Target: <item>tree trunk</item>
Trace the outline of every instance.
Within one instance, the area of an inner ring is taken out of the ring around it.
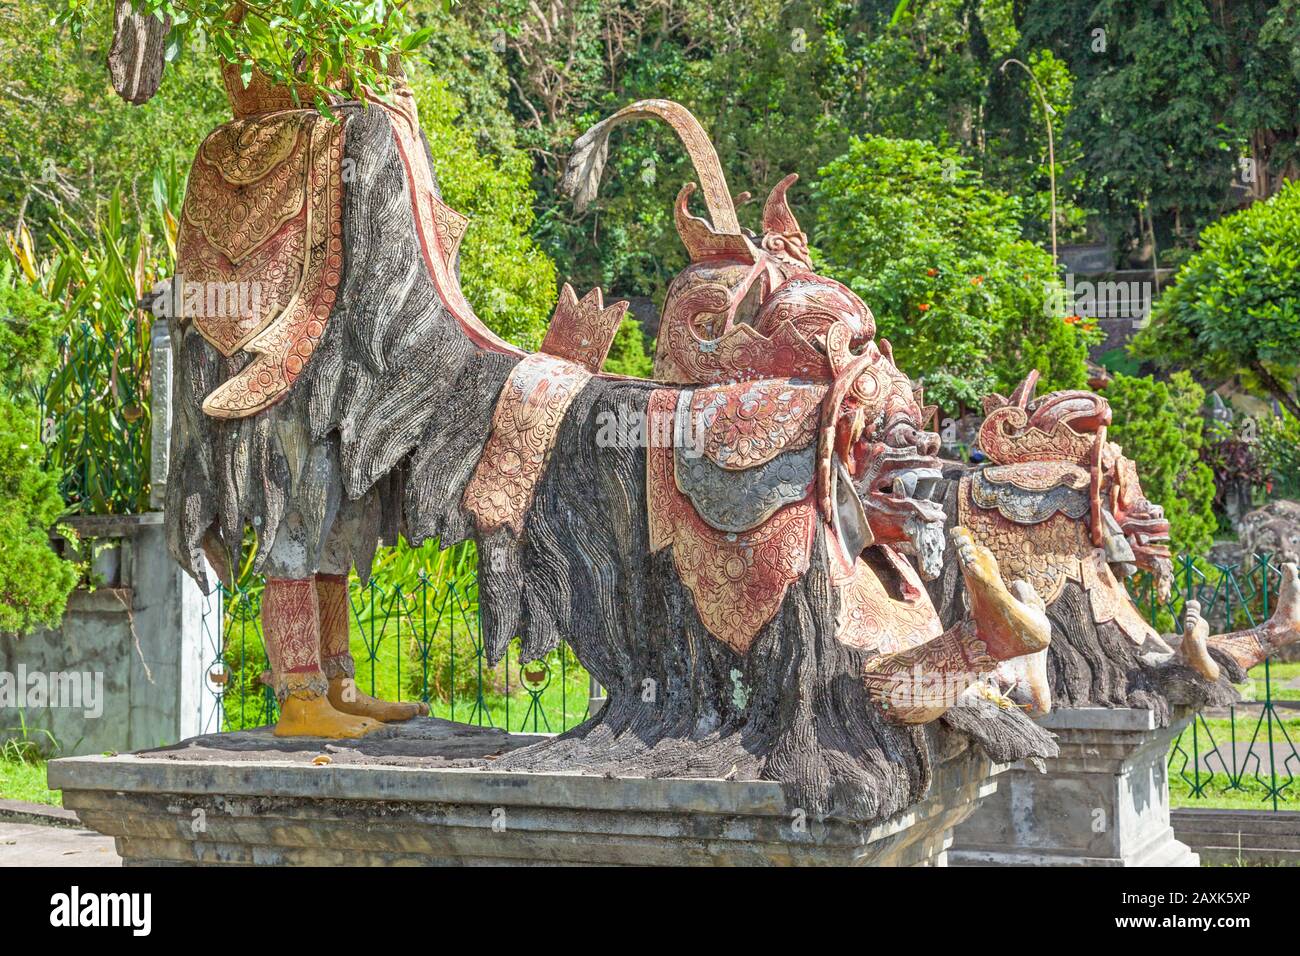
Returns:
[[[1270,394],[1298,420],[1300,420],[1300,403],[1272,373],[1266,368],[1261,360],[1256,359],[1250,363],[1250,367],[1260,382]]]

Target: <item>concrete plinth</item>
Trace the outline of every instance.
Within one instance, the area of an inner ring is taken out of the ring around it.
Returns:
[[[1046,773],[1019,763],[1000,778],[998,790],[957,830],[949,858],[951,865],[1041,866],[1046,865],[1126,866],[1199,866],[1199,857],[1176,838],[1170,824],[1167,758],[1171,742],[1190,718],[1185,716],[1159,730],[1149,710],[1085,708],[1054,711],[1040,722],[1059,737],[1060,756],[1044,761]]]
[[[787,807],[781,788],[773,782],[708,779],[609,778],[571,774],[491,771],[491,757],[538,739],[428,718],[400,724],[353,743],[276,739],[265,730],[202,736],[168,749],[124,755],[69,758],[50,762],[49,779],[86,826],[113,837],[124,864],[477,865],[944,865],[952,828],[994,789],[997,767],[970,747],[950,754],[936,768],[929,797],[886,821],[812,820]]]

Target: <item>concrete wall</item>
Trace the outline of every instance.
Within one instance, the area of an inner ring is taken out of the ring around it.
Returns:
[[[33,740],[49,742],[42,729],[56,737],[62,756],[124,751],[167,744],[217,727],[218,699],[210,690],[204,670],[217,659],[221,621],[220,597],[204,595],[170,558],[165,547],[161,513],[71,519],[81,533],[111,545],[98,563],[108,577],[107,587],[73,592],[61,628],[42,630],[22,639],[0,635],[0,740],[15,736],[24,716]],[[42,700],[37,689],[52,674],[50,695]]]

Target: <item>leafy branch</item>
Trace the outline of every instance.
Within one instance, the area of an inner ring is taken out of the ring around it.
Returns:
[[[344,92],[359,99],[387,90],[391,82],[391,66],[418,52],[434,28],[412,29],[405,12],[408,0],[235,0],[131,0],[136,12],[171,22],[165,58],[172,62],[187,48],[199,53],[212,49],[224,62],[240,64],[243,82],[247,85],[256,69],[277,84],[289,86],[297,100],[304,92],[326,113],[329,94]],[[79,37],[86,26],[113,12],[110,0],[67,0],[56,18]]]

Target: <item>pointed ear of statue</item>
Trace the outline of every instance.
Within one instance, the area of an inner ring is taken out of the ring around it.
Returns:
[[[1024,409],[1033,401],[1040,374],[1038,370],[1034,369],[1029,372],[1024,380],[1011,395],[1009,402],[1018,407]]]
[[[141,105],[153,97],[159,89],[165,64],[167,39],[171,29],[171,19],[136,13],[129,0],[117,0],[115,8],[113,40],[107,59],[112,84],[115,90],[124,100],[135,105]]]
[[[719,232],[707,221],[690,213],[687,202],[697,189],[695,182],[688,182],[680,190],[674,206],[674,218],[678,233],[687,249],[692,263],[709,258],[724,258],[744,262],[752,262],[755,258],[755,252],[748,239],[741,233]]]
[[[790,174],[780,181],[772,190],[765,205],[762,218],[763,232],[767,234],[790,235],[797,235],[802,233],[800,226],[790,209],[787,200],[787,190],[799,179],[798,174]]]

